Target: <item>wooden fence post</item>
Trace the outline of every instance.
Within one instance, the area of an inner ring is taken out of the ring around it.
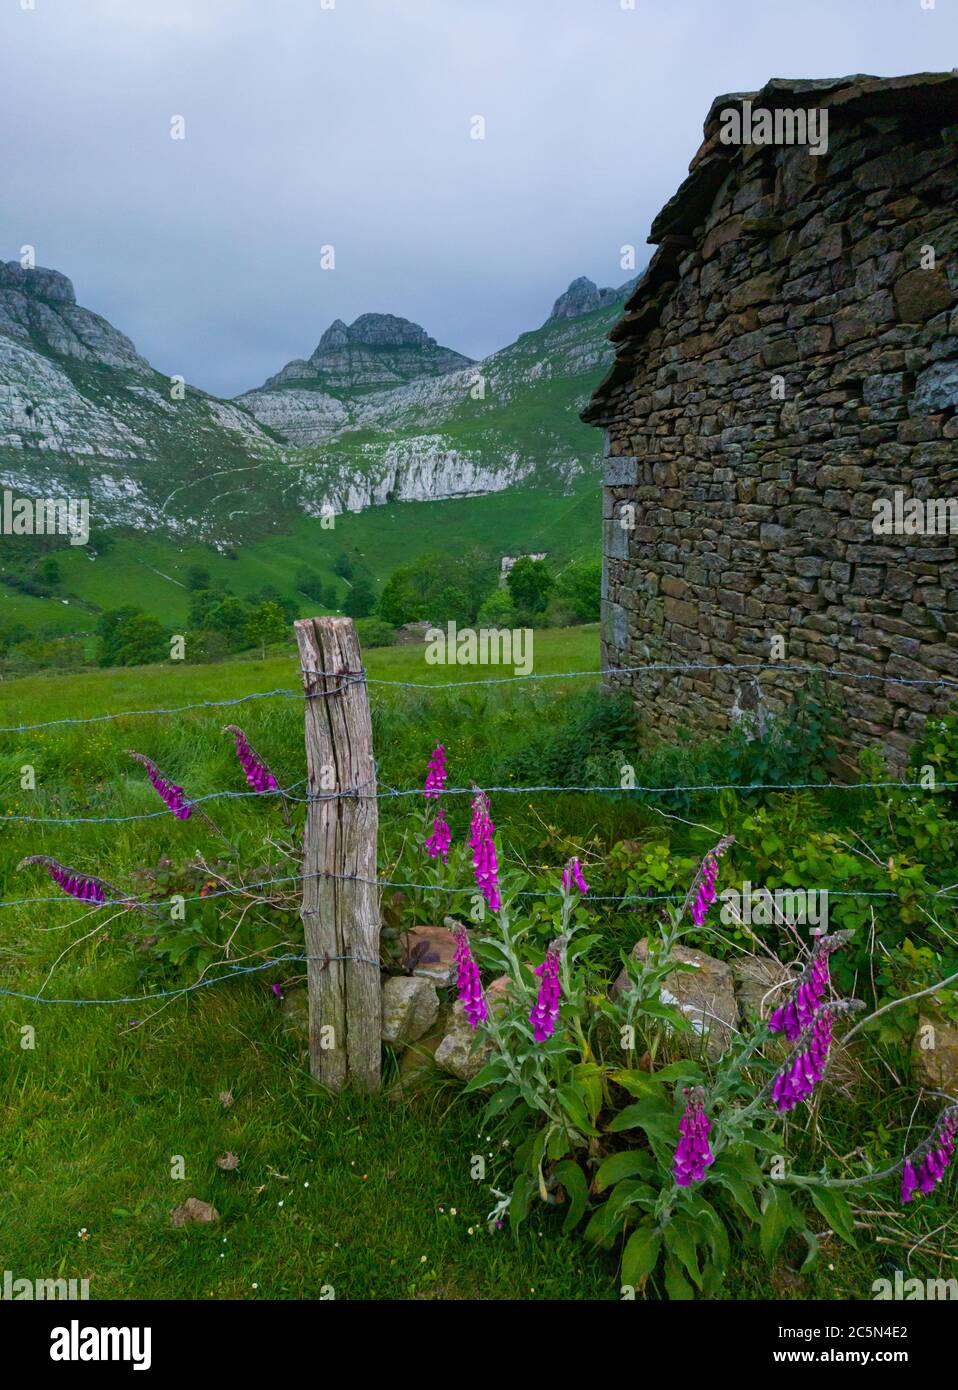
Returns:
[[[377,858],[378,803],[368,692],[362,670],[360,647],[351,618],[321,617],[295,621],[306,698],[305,731],[309,796],[304,843],[302,914],[307,953],[312,958],[307,964],[311,1074],[333,1090],[348,1085],[370,1092],[379,1088],[381,1050],[380,940]]]

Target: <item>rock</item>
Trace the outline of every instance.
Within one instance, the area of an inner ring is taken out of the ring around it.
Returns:
[[[456,947],[455,933],[446,927],[434,926],[423,926],[399,933],[399,945],[405,969],[410,969],[413,976],[430,980],[440,988],[446,987],[452,983],[455,977],[454,955]]]
[[[913,415],[923,415],[945,410],[958,408],[958,362],[936,362],[917,376],[913,395],[909,405],[909,412]]]
[[[787,992],[782,986],[792,978],[792,972],[771,961],[753,956],[735,957],[731,964],[734,991],[742,1021],[766,1020],[773,1009],[781,1003]]]
[[[899,319],[904,322],[923,322],[953,305],[954,297],[944,277],[938,270],[914,269],[901,276],[892,289]]]
[[[934,1090],[954,1094],[958,1087],[958,1025],[938,1020],[924,1014],[919,1014],[918,1024],[913,1044],[912,1055],[913,1070],[917,1080],[923,1085]]]
[[[401,625],[396,629],[395,644],[400,646],[421,644],[425,639],[425,634],[434,626],[428,622],[422,621],[420,622],[412,622]]]
[[[623,302],[630,289],[636,284],[637,277],[618,288],[607,288],[599,289],[592,280],[586,277],[578,277],[571,282],[567,290],[555,300],[551,314],[546,322],[577,317],[617,303]]]
[[[675,946],[670,958],[695,967],[694,971],[677,971],[664,978],[660,994],[661,1002],[676,1006],[691,1023],[695,1033],[680,1036],[677,1040],[680,1046],[696,1048],[695,1034],[705,1038],[708,1056],[713,1060],[720,1056],[731,1040],[739,1020],[732,971],[727,964],[694,949]],[[624,968],[613,985],[614,992],[624,992],[629,982],[629,974]],[[645,959],[648,947],[647,939],[643,938],[632,950],[633,957]]]
[[[382,1040],[388,1043],[402,1045],[417,1041],[433,1027],[439,1014],[439,999],[435,986],[430,979],[413,976],[391,976],[384,981],[382,991]]]
[[[394,1100],[401,1099],[405,1094],[414,1093],[424,1088],[436,1071],[435,1053],[449,1030],[452,1010],[452,1005],[441,1004],[436,1022],[427,1034],[405,1048],[402,1053],[397,1080],[388,1092],[388,1098]]]
[[[489,1058],[493,1047],[491,1040],[483,1033],[481,1027],[475,1031],[466,1020],[462,1004],[456,1000],[450,1015],[447,1032],[435,1052],[435,1062],[438,1067],[451,1073],[464,1081],[472,1080]],[[489,1009],[493,1010],[502,1003],[509,983],[508,977],[502,976],[493,981],[486,989],[485,994]]]
[[[171,1222],[173,1226],[178,1228],[190,1223],[208,1224],[218,1221],[220,1217],[219,1213],[212,1205],[194,1197],[190,1197],[179,1206],[171,1210]]]

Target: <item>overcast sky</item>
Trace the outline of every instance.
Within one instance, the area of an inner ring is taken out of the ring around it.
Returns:
[[[760,87],[768,78],[942,70],[958,65],[958,0],[845,0],[633,0],[539,0],[0,0],[0,256],[17,259],[24,244],[36,246],[37,261],[71,276],[80,302],[124,330],[158,369],[225,396],[258,384],[290,358],[308,356],[330,321],[376,310],[413,318],[444,344],[479,358],[544,320],[556,295],[581,273],[604,285],[621,283],[620,247],[633,243],[642,266],[650,220],[684,177],[714,95]],[[322,246],[335,247],[335,270],[321,269]],[[185,140],[170,138],[172,117],[185,118]],[[474,116],[485,118],[485,140],[470,138]]]

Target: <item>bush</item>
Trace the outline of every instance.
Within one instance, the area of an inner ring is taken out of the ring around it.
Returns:
[[[394,646],[396,639],[396,629],[390,624],[377,617],[362,617],[355,622],[356,633],[363,648]]]

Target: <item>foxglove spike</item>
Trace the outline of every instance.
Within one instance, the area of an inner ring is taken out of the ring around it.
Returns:
[[[910,1202],[917,1191],[923,1194],[930,1193],[941,1180],[953,1157],[958,1126],[958,1104],[944,1109],[927,1139],[904,1160],[902,1171],[901,1200],[903,1204]]]
[[[182,788],[165,778],[149,758],[133,750],[127,750],[129,756],[146,768],[151,784],[172,813],[177,819],[186,820],[192,815],[193,807],[185,797]]]
[[[279,783],[265,762],[251,746],[244,731],[239,726],[231,725],[225,727],[224,732],[230,733],[234,739],[235,751],[243,769],[248,783],[255,792],[279,791]]]
[[[99,878],[81,873],[60,863],[52,857],[43,855],[32,855],[20,861],[19,868],[34,864],[43,866],[50,876],[65,893],[79,900],[101,904],[108,900],[125,901],[123,895]]]

